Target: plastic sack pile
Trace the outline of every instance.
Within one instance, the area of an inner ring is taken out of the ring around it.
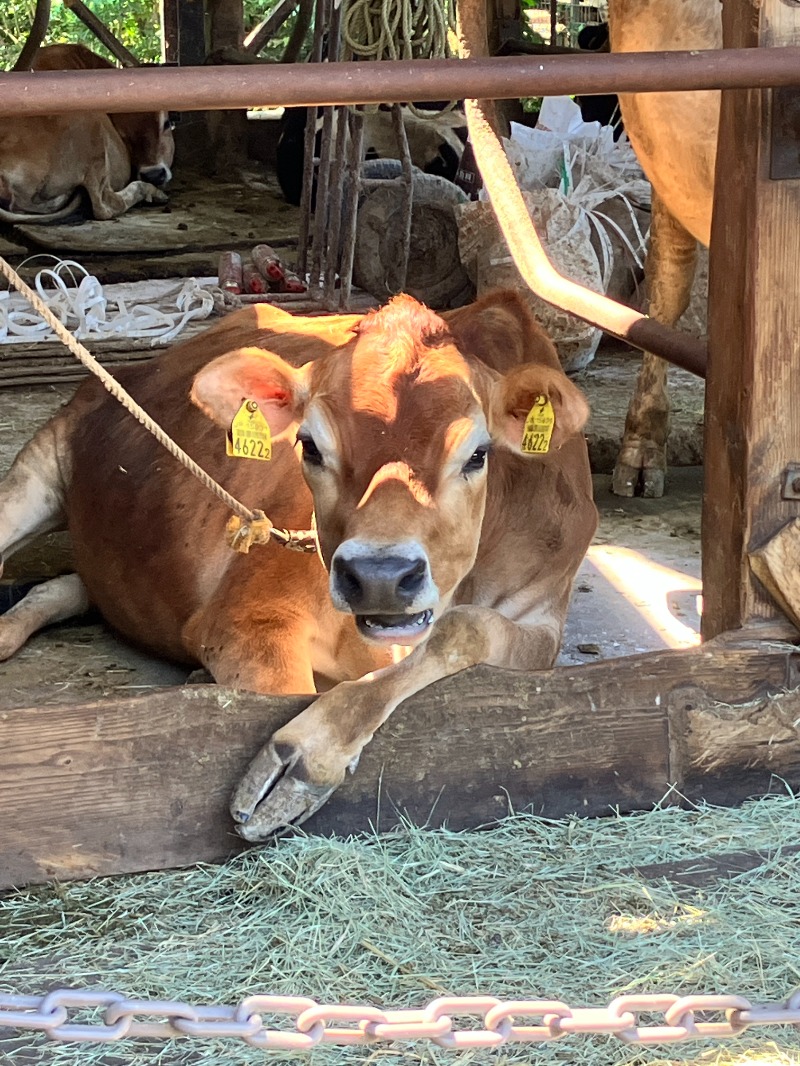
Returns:
[[[193,277],[177,284],[145,283],[154,291],[145,293],[142,285],[111,285],[104,288],[96,277],[75,261],[63,260],[36,273],[33,287],[62,323],[81,340],[95,340],[116,337],[149,339],[154,346],[167,343],[180,333],[190,320],[207,318],[215,309],[214,294]],[[0,343],[7,343],[55,340],[55,334],[23,297],[13,292],[3,291],[0,295]],[[147,302],[130,302],[130,295],[134,292]]]
[[[550,259],[561,273],[593,290],[625,302],[630,301],[641,277],[649,224],[650,187],[625,136],[615,143],[612,127],[582,121],[579,107],[568,97],[544,98],[537,128],[532,129],[511,123],[511,137],[503,142],[531,216]],[[480,200],[457,208],[460,257],[479,294],[494,287],[511,287],[525,293],[535,314],[553,339],[565,371],[578,371],[593,359],[602,331],[544,303],[529,290],[512,260],[489,203]]]

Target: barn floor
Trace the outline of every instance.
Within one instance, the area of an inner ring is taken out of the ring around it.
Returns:
[[[697,641],[700,544],[701,470],[696,465],[672,468],[668,496],[662,500],[623,500],[612,496],[607,486],[637,363],[617,346],[603,347],[597,360],[577,379],[588,395],[593,412],[589,435],[597,501],[601,516],[599,532],[577,579],[560,662],[574,664],[669,647],[685,647]],[[153,659],[113,637],[98,618],[88,617],[39,633],[14,659],[0,665],[0,681],[7,703],[25,703],[35,688],[38,701],[84,701],[107,695],[140,695],[146,688],[183,683],[188,671]],[[73,385],[0,390],[0,474],[4,474],[22,443],[72,394]],[[681,464],[696,462],[702,447],[702,383],[677,371],[671,461]],[[69,548],[65,536],[55,535],[38,541],[8,563],[4,579],[29,580],[69,570]]]
[[[76,259],[103,282],[148,280],[155,278],[215,275],[220,250],[249,250],[263,241],[277,247],[296,246],[300,212],[284,200],[272,171],[256,164],[229,177],[209,176],[180,168],[167,190],[170,198],[168,205],[142,205],[111,221],[86,221],[55,225],[32,225],[4,226],[0,235],[0,253],[16,266],[27,256],[48,255]],[[36,270],[43,266],[41,259],[32,263]]]

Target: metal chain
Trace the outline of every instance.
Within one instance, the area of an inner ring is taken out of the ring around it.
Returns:
[[[605,1007],[575,1008],[556,1000],[503,1000],[490,996],[440,997],[421,1009],[386,1010],[368,1005],[321,1004],[309,997],[252,995],[235,1006],[213,1005],[197,1006],[182,1002],[129,999],[113,991],[58,989],[41,996],[16,995],[0,992],[0,1027],[42,1032],[52,1040],[72,1042],[110,1042],[131,1038],[239,1038],[249,1045],[270,1050],[307,1050],[319,1044],[349,1045],[427,1039],[444,1048],[491,1047],[508,1043],[540,1043],[575,1034],[611,1035],[628,1044],[664,1044],[695,1039],[736,1037],[749,1028],[764,1025],[789,1025],[800,1029],[800,989],[779,1005],[754,1006],[747,998],[735,995],[701,995],[650,994],[618,996]],[[69,1011],[84,1015],[91,1010],[97,1020],[74,1021]],[[291,1020],[291,1027],[270,1028],[278,1016]],[[457,1027],[454,1020],[473,1019],[474,1026]]]
[[[265,539],[271,538],[286,547],[303,552],[316,551],[316,541],[312,531],[290,531],[273,527],[262,511],[253,511],[228,492],[188,455],[169,435],[97,361],[85,347],[69,331],[34,290],[30,288],[8,262],[0,255],[0,271],[14,288],[22,294],[78,360],[99,379],[108,392],[173,456],[208,489],[234,512],[242,528],[255,527],[268,528]],[[251,543],[264,543],[264,538],[252,538]]]

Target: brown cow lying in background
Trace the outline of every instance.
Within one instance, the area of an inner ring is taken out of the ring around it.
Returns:
[[[583,396],[562,372],[553,346],[516,293],[496,292],[469,306],[438,316],[407,295],[368,315],[299,318],[264,304],[246,308],[146,365],[123,369],[117,376],[148,411],[215,477],[250,508],[262,508],[278,527],[307,528],[315,512],[321,557],[295,554],[273,543],[236,555],[225,543],[226,510],[92,379],[24,448],[0,488],[0,551],[9,554],[37,533],[68,526],[79,572],[39,585],[0,620],[0,658],[9,657],[40,627],[96,605],[118,632],[163,656],[204,665],[219,683],[266,693],[297,693],[334,685],[275,736],[254,760],[231,805],[240,834],[258,841],[283,824],[301,822],[322,804],[357,762],[363,747],[400,702],[431,682],[478,663],[528,670],[550,668],[559,649],[573,579],[597,523],[583,427],[589,411]],[[272,459],[268,462],[226,456],[226,433],[244,402],[256,403],[272,429]],[[408,657],[392,666],[391,645],[414,646]],[[532,412],[548,412],[538,438],[532,433]]]
[[[74,213],[80,204],[80,189],[86,190],[95,219],[116,218],[138,202],[167,202],[161,187],[170,180],[175,147],[168,112],[111,115],[96,113],[5,117],[0,124],[0,219],[12,222],[50,222]],[[33,70],[108,69],[113,65],[81,45],[56,45],[40,49],[33,64]]]

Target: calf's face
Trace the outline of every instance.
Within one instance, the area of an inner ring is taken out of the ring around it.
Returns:
[[[295,371],[274,354],[252,349],[231,353],[208,365],[195,379],[192,399],[221,425],[229,425],[244,399],[256,399],[274,434],[296,433],[300,462],[313,496],[321,555],[330,574],[330,594],[337,609],[353,614],[363,638],[373,642],[415,645],[445,608],[475,561],[486,500],[488,456],[493,444],[520,451],[525,417],[539,394],[546,393],[556,409],[558,428],[554,446],[582,425],[587,413],[584,399],[558,370],[529,363],[503,376],[461,351],[443,320],[409,297],[396,297],[387,307],[361,320],[353,342]]]
[[[147,113],[117,114],[109,116],[125,144],[130,157],[133,177],[159,187],[165,185],[171,180],[175,149],[173,131],[174,125],[167,111]]]

